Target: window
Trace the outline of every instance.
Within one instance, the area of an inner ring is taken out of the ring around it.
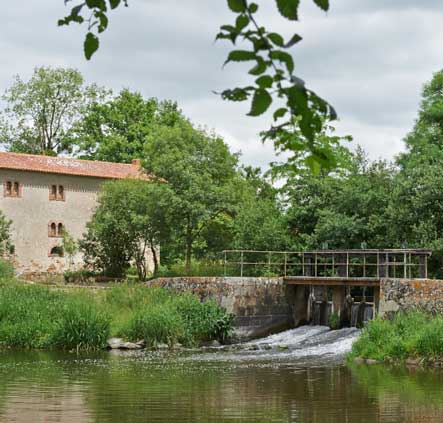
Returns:
[[[51,249],[49,253],[49,256],[56,257],[63,257],[64,255],[64,251],[62,246],[55,246],[52,248]]]
[[[63,237],[64,227],[63,223],[50,222],[48,228],[48,236],[51,237]]]
[[[51,185],[50,188],[49,195],[49,199],[53,201],[64,201],[65,199],[64,192],[64,186],[62,185]]]
[[[21,185],[19,182],[7,181],[4,184],[4,196],[9,197],[21,197]]]

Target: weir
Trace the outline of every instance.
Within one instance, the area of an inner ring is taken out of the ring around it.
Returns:
[[[359,327],[374,317],[379,311],[380,289],[380,281],[385,278],[426,279],[428,257],[432,254],[430,249],[351,249],[347,250],[284,251],[223,250],[225,278],[232,275],[243,277],[251,277],[265,274],[271,276],[281,277],[286,285],[294,290],[293,318],[295,327],[305,324]]]

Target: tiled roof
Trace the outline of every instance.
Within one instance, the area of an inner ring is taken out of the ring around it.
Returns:
[[[56,157],[6,152],[0,152],[0,168],[48,173],[104,178],[117,179],[130,178],[150,180],[151,176],[144,172],[140,164],[140,160],[134,160],[132,164],[124,164],[116,163],[75,159],[63,157]]]

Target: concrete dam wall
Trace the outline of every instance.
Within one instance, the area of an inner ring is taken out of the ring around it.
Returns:
[[[373,288],[372,296],[367,299],[358,299],[346,286],[334,286],[330,287],[301,285],[287,285],[283,278],[227,277],[177,277],[175,278],[159,278],[149,282],[149,286],[161,286],[180,292],[190,292],[196,295],[202,300],[212,299],[235,316],[234,324],[236,336],[240,339],[250,339],[260,337],[283,330],[300,326],[309,322],[322,325],[328,324],[332,312],[338,316],[341,325],[356,326],[378,314],[387,316],[400,310],[422,309],[430,312],[443,314],[443,280],[411,279],[380,279],[380,287]],[[310,302],[311,297],[316,300]]]

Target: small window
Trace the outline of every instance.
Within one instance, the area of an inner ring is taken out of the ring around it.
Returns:
[[[49,199],[53,201],[64,201],[65,198],[64,193],[64,186],[62,185],[51,185],[50,188],[49,195]]]
[[[48,236],[51,237],[63,237],[64,230],[64,226],[63,223],[59,222],[59,223],[54,222],[50,222],[48,228]]]
[[[21,186],[19,182],[6,181],[4,185],[4,196],[11,197],[20,197],[21,195]]]
[[[63,257],[64,255],[63,247],[61,246],[54,246],[50,251],[49,256],[58,257]]]

